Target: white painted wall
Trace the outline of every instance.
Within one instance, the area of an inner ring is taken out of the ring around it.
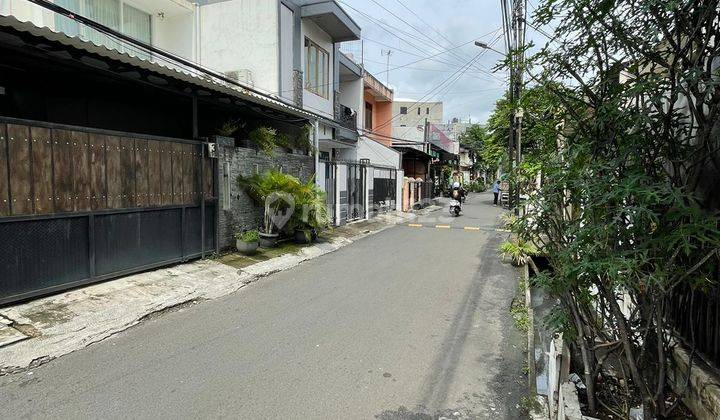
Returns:
[[[329,63],[330,61],[328,80],[331,84],[334,79],[334,71],[337,70],[333,68],[334,58],[334,50],[331,37],[316,25],[315,23],[308,19],[302,19],[301,31],[302,35],[302,61],[303,71],[305,71],[306,53],[305,55],[304,39],[307,37],[329,53]],[[303,108],[309,111],[321,114],[332,119],[334,117],[333,100],[333,86],[330,86],[328,98],[327,99],[317,95],[303,88]]]
[[[392,133],[393,137],[419,142],[423,142],[424,138],[424,133],[423,128],[426,118],[431,123],[439,124],[443,122],[443,102],[421,102],[397,100],[392,103],[392,115],[397,117],[392,122]],[[400,114],[401,107],[407,107],[407,114]]]
[[[262,0],[231,0],[200,6],[200,61],[202,65],[214,70],[222,72],[247,69],[251,71],[255,87],[267,93],[275,93],[280,91],[279,80],[279,68],[278,5],[276,1]]]
[[[395,167],[396,169],[400,168],[400,153],[373,140],[365,137],[360,137],[357,144],[357,159],[369,159],[372,164]]]
[[[196,60],[195,47],[195,14],[193,10],[187,13],[168,16],[161,18],[154,16],[152,20],[152,41],[155,46],[189,60]]]
[[[359,77],[357,80],[340,82],[338,99],[341,104],[355,110],[358,118],[358,126],[362,122],[359,118],[361,115],[361,110],[364,108],[363,103],[363,80]]]
[[[280,72],[281,96],[289,100],[293,99],[293,26],[294,15],[292,10],[283,4],[281,4],[280,9]]]
[[[402,211],[403,193],[404,175],[404,171],[400,168],[396,173],[397,184],[396,191],[396,211]]]

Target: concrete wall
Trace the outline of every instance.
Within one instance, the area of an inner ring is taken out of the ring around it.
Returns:
[[[336,69],[333,68],[334,58],[334,47],[331,37],[309,19],[302,19],[302,56],[303,69],[305,72],[306,52],[304,45],[304,40],[306,37],[311,40],[325,50],[329,56],[329,66],[328,83],[332,83]],[[333,93],[334,89],[331,85],[328,90],[329,94],[327,99],[305,89],[303,89],[303,107],[308,110],[328,117],[334,120]]]
[[[187,59],[197,61],[195,41],[195,14],[192,10],[187,13],[174,15],[161,18],[153,17],[152,29],[153,33],[153,44],[164,50],[168,51]]]
[[[282,3],[280,6],[280,64],[280,82],[281,89],[280,96],[292,101],[294,95],[293,88],[293,50],[294,16],[293,11]]]
[[[443,123],[443,106],[442,102],[426,102],[416,103],[413,101],[396,101],[392,103],[392,115],[397,117],[392,123],[392,136],[395,137],[415,141],[422,142],[424,138],[424,133],[423,128],[426,118],[431,123]],[[401,107],[407,107],[407,114],[400,114]]]
[[[278,5],[276,1],[260,0],[229,0],[221,2],[207,4],[200,6],[200,60],[202,65],[217,71],[224,72],[239,70],[249,70],[252,74],[253,86],[268,93],[280,91],[279,80],[279,32]]]
[[[361,78],[356,79],[356,80],[340,82],[338,99],[341,104],[350,108],[356,111],[356,114],[358,125],[361,126],[361,120],[363,105],[363,82]]]
[[[273,156],[269,157],[252,149],[245,148],[221,147],[219,160],[220,172],[219,201],[221,205],[219,223],[219,240],[221,249],[233,246],[235,242],[234,233],[243,229],[255,229],[261,227],[263,219],[263,207],[257,206],[237,184],[237,176],[248,176],[271,169],[280,169],[285,173],[298,177],[304,181],[311,179],[314,174],[314,158],[310,156],[281,153],[277,153]]]
[[[386,101],[379,101],[366,89],[363,96],[362,112],[361,119],[359,119],[359,125],[367,130],[371,130],[378,135],[370,135],[374,140],[387,146],[392,146],[392,138],[393,133],[392,128],[392,123],[388,123],[392,118],[392,102]],[[364,101],[372,105],[372,127],[365,127],[365,106]]]

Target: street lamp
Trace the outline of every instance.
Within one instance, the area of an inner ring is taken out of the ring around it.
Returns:
[[[490,50],[502,55],[505,56],[506,54],[495,49],[490,46],[486,43],[481,41],[476,41],[474,42],[475,46],[476,46],[481,48]]]

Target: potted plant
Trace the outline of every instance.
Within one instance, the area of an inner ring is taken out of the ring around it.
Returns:
[[[318,232],[329,224],[329,220],[325,198],[325,193],[316,186],[313,179],[307,182],[299,184],[293,193],[295,202],[295,210],[289,224],[293,231],[294,239],[296,243],[306,244],[316,240]]]
[[[254,229],[252,230],[246,230],[242,232],[238,232],[235,236],[236,240],[236,247],[238,251],[246,255],[250,255],[254,254],[257,250],[259,243],[259,232]]]
[[[237,119],[231,118],[222,124],[216,131],[217,135],[213,136],[215,141],[219,146],[234,147],[235,145],[235,140],[233,136],[240,128],[244,126],[244,123],[242,123]]]
[[[277,142],[277,132],[275,129],[267,127],[259,127],[249,132],[249,138],[261,152],[268,156],[272,156]]]
[[[276,247],[280,231],[284,228],[295,211],[294,192],[301,184],[299,180],[293,176],[276,171],[271,170],[261,174],[256,174],[249,177],[239,177],[238,182],[241,188],[259,205],[264,206],[263,223],[262,229],[259,233],[259,244],[263,247]]]

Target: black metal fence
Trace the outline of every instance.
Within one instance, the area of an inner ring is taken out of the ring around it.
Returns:
[[[0,251],[0,305],[132,273],[188,260],[216,250],[217,209],[216,164],[205,156],[201,142],[109,131],[0,117],[0,204]]]
[[[668,315],[676,330],[684,340],[687,346],[696,350],[708,363],[713,365],[717,368],[720,367],[720,292],[716,289],[704,291],[694,290],[688,286],[677,289],[668,300],[669,309]]]
[[[395,169],[374,169],[373,186],[373,201],[372,205],[373,213],[382,213],[396,209],[397,191],[397,175]]]
[[[434,182],[430,180],[422,183],[421,189],[421,193],[422,203],[423,207],[430,205],[430,200],[436,196],[435,191]]]

